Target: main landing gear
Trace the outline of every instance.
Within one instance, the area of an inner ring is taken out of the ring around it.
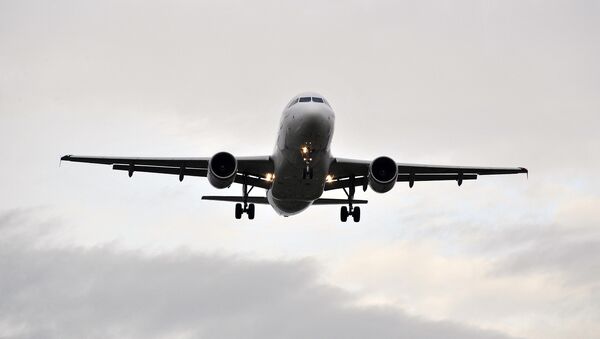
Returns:
[[[347,191],[346,188],[342,188],[346,194],[348,198],[348,202],[349,206],[342,206],[340,212],[340,220],[343,222],[347,222],[348,216],[352,216],[354,222],[359,222],[361,213],[360,207],[353,207],[353,202],[355,191],[355,187],[353,184],[353,178],[351,178],[351,185]]]
[[[243,203],[237,203],[235,207],[235,219],[241,219],[243,213],[247,213],[248,219],[253,220],[255,215],[255,205],[252,203],[248,203],[248,195],[254,187],[253,185],[248,191],[248,186],[246,183],[246,177],[244,174],[244,182],[242,186],[243,192]]]

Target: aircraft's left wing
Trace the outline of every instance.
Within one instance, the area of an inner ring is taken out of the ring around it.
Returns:
[[[61,161],[65,161],[112,165],[114,170],[128,171],[130,177],[135,172],[140,172],[166,174],[178,175],[181,181],[186,176],[191,176],[206,177],[208,169],[209,157],[171,158],[139,157],[98,157],[88,156],[66,155],[61,158]],[[264,180],[267,173],[273,173],[273,164],[270,156],[261,156],[257,157],[236,157],[238,165],[238,174],[235,179],[235,183],[243,183],[246,179],[246,183],[252,186],[266,188],[270,187],[270,182]],[[245,174],[246,178],[242,178]]]
[[[464,180],[476,180],[478,175],[495,175],[524,173],[528,174],[528,170],[523,167],[483,167],[461,166],[448,166],[417,164],[397,163],[398,172],[397,181],[409,182],[411,187],[417,181],[435,181],[454,180],[460,183]],[[324,190],[329,190],[343,188],[353,186],[362,186],[366,187],[369,173],[370,161],[337,158],[331,163],[329,174],[335,179],[326,185]]]

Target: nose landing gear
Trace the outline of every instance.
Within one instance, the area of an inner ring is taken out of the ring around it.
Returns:
[[[348,206],[342,206],[340,212],[340,220],[343,222],[347,222],[348,216],[352,216],[354,222],[359,222],[361,214],[360,207],[353,207],[353,201],[355,192],[354,179],[350,177],[350,185],[349,190],[343,189],[346,194],[348,198]]]
[[[312,167],[308,166],[310,165],[308,163],[307,165],[303,170],[303,179],[313,179],[313,171]]]
[[[313,179],[313,170],[311,166],[312,160],[312,156],[313,150],[310,142],[308,142],[300,148],[300,152],[305,163],[305,167],[303,170],[302,178],[305,179]]]
[[[252,203],[248,203],[248,195],[254,187],[253,185],[248,191],[248,187],[246,183],[246,177],[244,174],[244,182],[242,186],[243,192],[243,203],[237,203],[235,207],[235,219],[241,219],[243,213],[247,213],[248,219],[253,220],[255,215],[255,205]]]

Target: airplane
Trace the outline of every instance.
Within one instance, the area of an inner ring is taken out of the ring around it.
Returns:
[[[130,178],[134,172],[144,172],[177,175],[180,182],[187,176],[206,177],[211,185],[218,189],[228,188],[234,183],[242,185],[242,196],[202,196],[203,200],[235,202],[235,219],[240,219],[245,212],[250,220],[255,217],[255,204],[268,204],[280,215],[287,217],[300,213],[313,205],[343,205],[340,210],[340,220],[345,223],[350,215],[355,222],[360,222],[361,214],[360,205],[368,202],[354,198],[356,186],[365,191],[369,188],[378,193],[388,192],[399,182],[408,182],[410,189],[418,181],[456,181],[459,187],[466,180],[475,180],[480,175],[490,175],[528,173],[525,167],[483,167],[449,166],[397,163],[388,156],[380,156],[371,161],[340,158],[332,156],[330,148],[334,130],[335,114],[329,103],[322,95],[312,92],[305,92],[293,97],[283,111],[280,121],[277,141],[272,155],[260,156],[235,156],[227,152],[219,152],[210,157],[168,158],[142,157],[98,157],[67,155],[60,157],[62,161],[80,162],[111,165],[114,170],[127,171]],[[324,191],[339,190],[345,191],[346,199],[322,198]],[[267,190],[265,196],[249,196],[250,192],[256,187]]]

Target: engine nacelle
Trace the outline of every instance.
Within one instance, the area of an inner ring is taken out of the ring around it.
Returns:
[[[368,183],[372,190],[378,193],[384,193],[390,191],[394,186],[397,180],[398,170],[396,162],[389,157],[381,156],[372,161],[369,167],[369,172]]]
[[[216,154],[209,160],[207,177],[209,182],[213,187],[221,189],[228,187],[233,183],[237,172],[237,160],[232,154],[225,152],[220,152]]]

